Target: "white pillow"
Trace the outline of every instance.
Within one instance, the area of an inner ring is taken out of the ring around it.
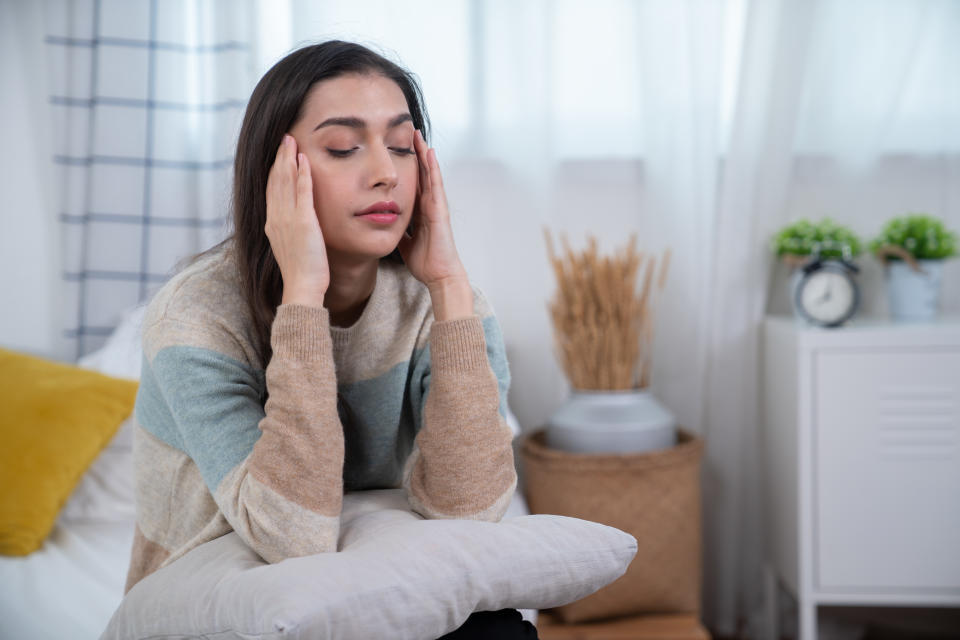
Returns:
[[[143,319],[147,305],[144,303],[126,310],[121,315],[119,323],[101,348],[82,357],[77,362],[78,366],[98,371],[112,376],[139,380],[142,361],[142,348],[141,343]]]
[[[83,475],[58,515],[58,523],[83,522],[133,522],[135,518],[135,500],[132,443],[133,419],[132,414],[122,423],[113,439],[98,455]]]
[[[58,522],[133,522],[135,517],[134,474],[132,456],[133,420],[131,415],[120,426],[109,444],[102,450],[82,477],[58,515]],[[77,362],[78,366],[117,377],[139,380],[142,354],[141,341],[143,319],[146,305],[142,304],[122,312],[119,324],[101,348],[82,357]]]
[[[273,565],[266,563],[233,532],[204,544],[142,580],[126,595],[101,639],[168,638],[377,638],[433,640],[461,626],[472,612],[514,608],[540,609],[559,606],[589,595],[623,575],[638,549],[635,537],[603,524],[558,515],[529,515],[506,519],[498,523],[464,520],[426,520],[410,510],[403,489],[351,492],[344,496],[338,552],[288,559]]]

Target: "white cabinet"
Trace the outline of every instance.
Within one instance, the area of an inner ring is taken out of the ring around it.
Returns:
[[[763,326],[762,429],[769,572],[798,600],[800,640],[810,640],[816,637],[817,607],[823,605],[925,606],[960,606],[960,318],[944,318],[928,324],[895,324],[881,320],[857,320],[842,328],[824,329],[801,324],[793,317],[768,316]]]

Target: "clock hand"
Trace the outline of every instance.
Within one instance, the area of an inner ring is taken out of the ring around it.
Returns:
[[[830,289],[829,284],[825,290],[824,289],[824,294],[817,299],[817,303],[825,302],[829,300],[830,298]]]

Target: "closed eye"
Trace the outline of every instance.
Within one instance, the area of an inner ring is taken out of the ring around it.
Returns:
[[[346,157],[359,148],[355,147],[354,149],[342,150],[327,148],[328,153],[335,157]],[[416,153],[414,149],[410,148],[395,148],[391,147],[390,150],[402,155],[413,155]]]

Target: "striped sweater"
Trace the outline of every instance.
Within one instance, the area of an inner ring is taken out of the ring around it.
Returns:
[[[481,292],[474,287],[474,316],[434,322],[429,291],[401,264],[381,260],[374,290],[360,318],[348,328],[330,326],[328,310],[288,304],[279,305],[271,330],[272,359],[263,368],[230,249],[201,258],[168,281],[152,300],[144,318],[142,375],[135,408],[134,450],[137,521],[126,592],[144,577],[201,544],[233,530],[267,562],[337,550],[343,492],[403,487],[413,510],[426,518],[455,518],[500,521],[516,488],[511,431],[505,420],[509,372],[498,322]]]

